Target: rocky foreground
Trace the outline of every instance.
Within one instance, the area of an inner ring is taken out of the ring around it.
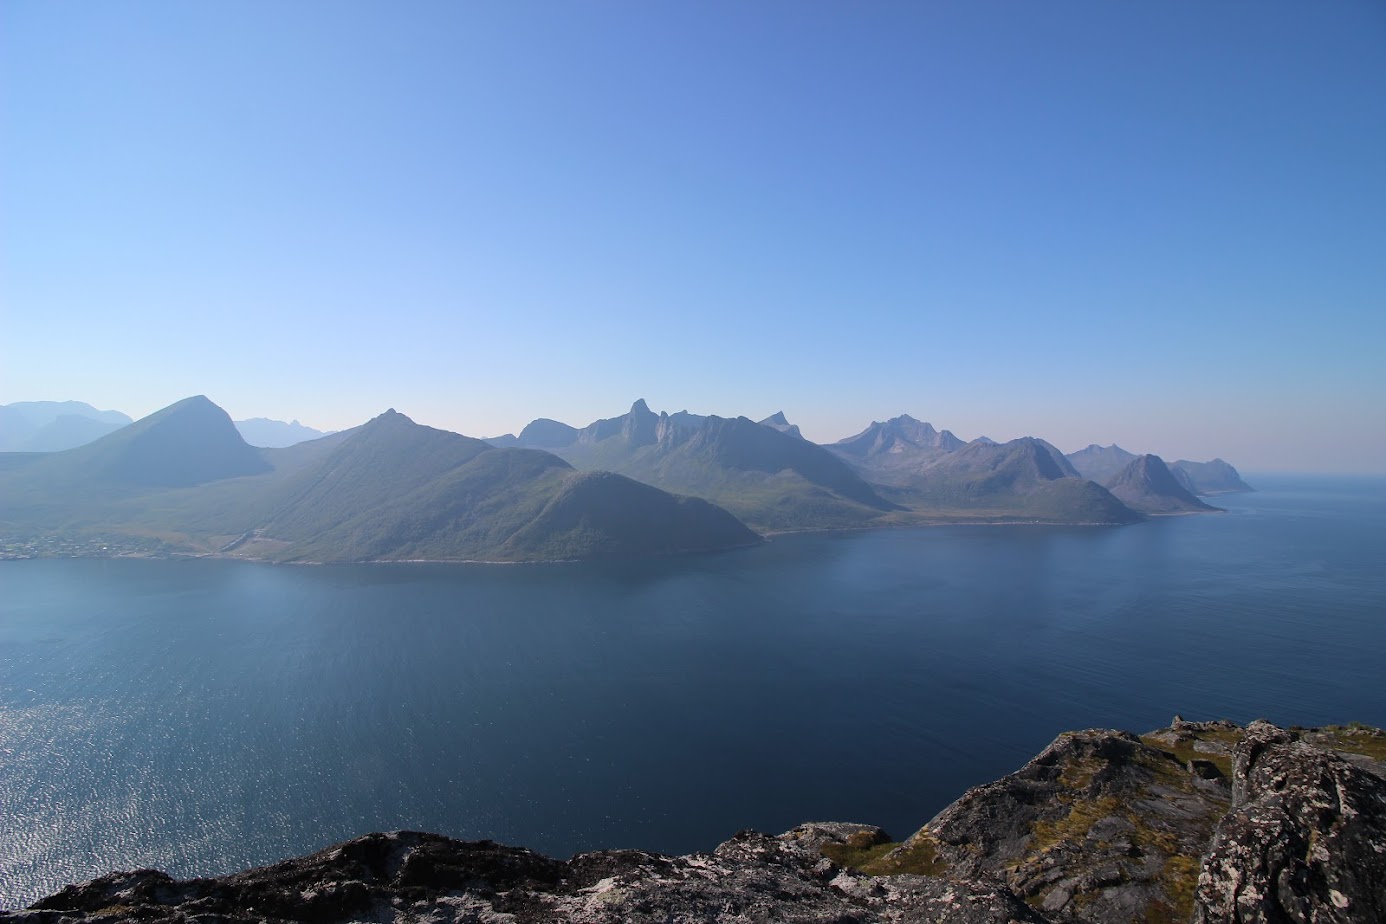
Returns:
[[[577,922],[939,922],[943,924],[1061,922],[1363,922],[1386,922],[1386,733],[1367,727],[1282,730],[1270,724],[1189,723],[1176,719],[1171,727],[1142,736],[1107,729],[1064,734],[1017,773],[970,791],[901,844],[892,843],[878,827],[835,823],[807,824],[778,836],[743,831],[710,853],[673,857],[635,851],[598,851],[559,861],[524,849],[409,832],[369,835],[306,857],[218,878],[177,881],[152,869],[115,874],[65,889],[25,910],[0,914],[12,922],[182,921]]]

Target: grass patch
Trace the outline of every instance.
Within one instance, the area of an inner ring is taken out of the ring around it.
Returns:
[[[1197,750],[1195,746],[1197,741],[1214,742],[1225,745],[1229,750],[1235,747],[1241,740],[1243,733],[1240,729],[1219,730],[1195,732],[1187,739],[1171,744],[1155,736],[1142,736],[1141,741],[1147,745],[1172,755],[1182,764],[1187,767],[1189,760],[1206,760],[1214,764],[1224,776],[1230,778],[1232,771],[1232,760],[1230,754],[1221,754]]]
[[[1120,802],[1115,796],[1105,796],[1094,800],[1076,802],[1065,817],[1054,821],[1037,820],[1031,831],[1031,854],[1043,853],[1062,843],[1078,843],[1085,839],[1092,826],[1101,820],[1117,813]]]
[[[1386,735],[1382,735],[1377,729],[1357,723],[1353,723],[1347,726],[1327,726],[1319,731],[1329,739],[1328,745],[1335,749],[1363,755],[1379,761],[1386,762]]]
[[[1149,910],[1148,921],[1152,924],[1173,924],[1190,920],[1193,914],[1195,894],[1200,868],[1200,860],[1182,855],[1172,855],[1166,861],[1159,878],[1169,901],[1155,901]]]
[[[1105,766],[1105,762],[1095,757],[1089,757],[1065,763],[1060,775],[1060,781],[1066,786],[1072,789],[1079,790],[1086,789],[1091,783],[1096,774]]]
[[[941,876],[947,871],[947,863],[937,856],[936,843],[927,835],[913,837],[910,841],[855,846],[851,844],[824,844],[821,853],[839,866],[873,876],[912,874],[931,876]]]
[[[850,869],[865,872],[864,867],[875,864],[889,852],[901,846],[900,842],[888,842],[864,847],[854,847],[847,844],[832,843],[824,844],[820,849],[821,853],[839,866]]]

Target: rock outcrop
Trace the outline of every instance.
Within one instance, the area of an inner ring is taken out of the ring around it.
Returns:
[[[466,843],[416,831],[369,835],[302,858],[217,879],[175,880],[152,870],[116,874],[65,890],[10,918],[23,922],[112,921],[388,921],[622,924],[687,921],[880,922],[935,921],[950,924],[1005,924],[1045,920],[1002,886],[979,882],[908,876],[879,878],[844,870],[820,854],[819,847],[838,838],[830,826],[807,825],[777,838],[749,831],[738,834],[711,853],[671,857],[636,851],[603,851],[579,855],[565,862],[489,842]]]
[[[1265,722],[1253,722],[1235,751],[1232,784],[1233,807],[1217,831],[1198,878],[1196,924],[1279,924],[1285,922],[1316,924],[1386,921],[1386,781],[1379,776],[1380,764],[1367,759],[1374,744],[1379,755],[1386,740],[1346,729],[1336,735],[1338,746],[1357,744],[1358,752],[1337,753],[1315,741],[1315,736],[1287,732]]]
[[[1177,718],[1172,726],[1140,737],[1121,731],[1091,730],[1063,735],[1018,772],[969,792],[900,845],[872,825],[814,822],[777,836],[742,831],[710,853],[673,857],[638,851],[597,851],[561,861],[518,848],[412,832],[368,835],[305,857],[218,878],[177,881],[153,869],[118,873],[65,889],[23,911],[0,913],[0,920],[26,924],[69,922],[409,921],[615,924],[619,922],[938,922],[942,924],[1054,924],[1128,922],[1363,924],[1386,920],[1386,733],[1365,727],[1284,730],[1260,721],[1244,728],[1225,722],[1189,723]]]

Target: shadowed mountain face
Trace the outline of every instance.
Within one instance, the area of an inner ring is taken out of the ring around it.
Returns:
[[[1149,514],[1163,514],[1207,512],[1217,509],[1199,500],[1176,479],[1158,456],[1146,454],[1135,458],[1104,485],[1112,494],[1132,509]]]
[[[901,497],[915,509],[950,514],[1027,519],[1049,522],[1090,523],[1125,523],[1139,519],[1139,514],[1129,508],[1105,489],[1082,477],[1057,449],[1041,439],[1027,437],[1000,444],[976,440],[921,470],[904,485]]]
[[[900,485],[941,457],[962,448],[966,444],[948,430],[938,431],[929,423],[919,421],[907,415],[901,415],[884,422],[874,422],[860,433],[825,447],[846,461],[870,480]]]
[[[36,402],[21,402],[0,406],[0,452],[53,452],[81,446],[131,423],[131,418],[117,411],[101,411],[86,403],[75,401],[54,402],[40,401]]]
[[[241,435],[250,445],[265,448],[283,448],[307,441],[317,439],[330,434],[301,424],[298,420],[287,422],[264,418],[253,418],[234,422]]]
[[[1084,449],[1068,454],[1067,458],[1077,471],[1084,477],[1104,485],[1137,458],[1136,454],[1128,452],[1115,444],[1106,447],[1092,444]]]
[[[758,537],[725,511],[706,502],[672,496],[622,477],[584,478],[556,456],[537,450],[495,448],[485,442],[418,425],[392,410],[351,431],[277,450],[256,450],[246,445],[222,410],[200,396],[173,405],[91,445],[0,469],[0,490],[24,500],[7,510],[9,528],[43,533],[60,525],[118,535],[156,537],[173,548],[279,560],[351,561],[416,559],[509,561],[655,555],[728,548],[757,542]]]
[[[582,470],[606,470],[618,472],[663,489],[708,498],[755,526],[771,529],[815,528],[865,525],[893,508],[841,460],[822,448],[782,429],[743,418],[655,413],[641,399],[627,414],[595,422],[580,430],[548,420],[535,421],[523,431],[516,445],[548,448]]]
[[[1201,495],[1210,495],[1249,492],[1254,490],[1242,480],[1238,472],[1233,466],[1219,458],[1208,462],[1192,462],[1184,460],[1176,461],[1171,467],[1177,477],[1182,476],[1187,486],[1191,486],[1193,493]]]

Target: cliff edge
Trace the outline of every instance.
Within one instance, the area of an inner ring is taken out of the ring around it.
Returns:
[[[1162,921],[1352,924],[1386,920],[1386,732],[1361,726],[1285,730],[1260,721],[1243,728],[1228,722],[1190,723],[1177,719],[1170,727],[1141,736],[1105,729],[1064,734],[1018,772],[970,791],[901,844],[870,825],[813,822],[777,836],[742,831],[710,853],[671,857],[639,851],[597,851],[561,861],[518,848],[412,832],[367,835],[309,856],[217,878],[178,881],[153,870],[117,873],[67,888],[24,911],[0,913],[0,920],[19,922],[211,921],[582,922],[919,922],[970,924]]]

